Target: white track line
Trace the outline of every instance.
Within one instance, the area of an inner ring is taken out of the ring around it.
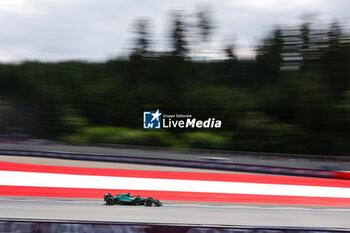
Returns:
[[[44,173],[5,171],[0,171],[0,185],[25,186],[50,187],[84,188],[101,189],[115,189],[138,190],[180,191],[187,192],[206,192],[217,193],[240,194],[267,195],[297,196],[350,198],[350,188],[312,186],[296,185],[268,184],[234,182],[212,181],[182,180],[166,179],[140,178],[116,177],[111,177],[84,175],[77,175]]]

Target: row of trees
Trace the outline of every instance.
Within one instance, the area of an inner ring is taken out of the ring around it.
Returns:
[[[197,13],[190,29],[185,16],[178,12],[173,13],[173,22],[171,30],[171,50],[160,53],[152,52],[149,31],[149,21],[141,20],[137,22],[135,45],[128,60],[115,59],[100,63],[69,61],[55,63],[33,62],[25,62],[21,64],[0,64],[0,129],[2,134],[9,134],[20,131],[37,137],[78,142],[121,143],[132,144],[259,151],[323,154],[350,154],[350,50],[349,35],[345,32],[346,28],[335,22],[326,28],[307,22],[295,27],[276,27],[258,47],[256,59],[248,60],[237,60],[232,44],[222,50],[228,55],[226,60],[200,62],[191,60],[191,39],[208,43],[213,28],[208,10]],[[176,113],[191,114],[200,120],[212,117],[223,121],[222,129],[208,130],[163,130],[153,131],[142,130],[142,112],[158,109],[167,114]]]
[[[206,9],[202,9],[193,16],[191,15],[187,15],[181,11],[175,11],[171,13],[172,20],[170,34],[170,50],[157,53],[151,50],[152,44],[150,32],[151,22],[149,19],[141,18],[136,21],[134,30],[135,37],[134,42],[134,47],[132,50],[131,56],[140,58],[141,57],[163,55],[167,54],[176,57],[184,58],[190,54],[190,44],[194,47],[198,47],[198,44],[204,44],[209,42],[211,36],[214,28],[211,17],[211,12]]]

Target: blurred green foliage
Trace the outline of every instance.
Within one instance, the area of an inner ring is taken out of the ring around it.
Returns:
[[[3,128],[5,123],[4,120],[4,116],[10,109],[7,103],[1,100],[0,101],[0,127],[2,126]]]
[[[20,127],[25,129],[28,134],[38,137],[85,143],[107,143],[178,147],[321,154],[350,154],[350,44],[349,35],[345,34],[339,25],[333,23],[328,31],[315,29],[308,24],[304,24],[299,28],[277,28],[258,46],[256,59],[246,60],[237,60],[232,47],[229,47],[227,60],[198,62],[192,60],[187,56],[189,44],[185,40],[187,31],[181,17],[174,15],[173,52],[167,53],[153,53],[149,47],[147,28],[148,23],[139,23],[139,42],[128,60],[116,59],[101,63],[70,61],[53,63],[37,62],[26,62],[19,64],[0,64],[0,99],[10,106],[9,111],[4,112],[0,103],[0,114],[3,120],[0,133],[6,133],[9,127]],[[222,129],[150,130],[142,130],[142,112],[158,109],[167,114],[190,114],[199,119],[205,120],[211,117],[222,120]]]

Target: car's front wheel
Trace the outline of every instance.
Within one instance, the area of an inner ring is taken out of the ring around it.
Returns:
[[[108,199],[107,197],[106,204],[109,205],[113,205],[115,201],[113,197],[109,197]]]
[[[144,205],[148,207],[151,207],[153,204],[153,200],[148,198],[147,200],[146,198]]]

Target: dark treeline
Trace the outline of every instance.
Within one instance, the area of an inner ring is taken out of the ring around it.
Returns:
[[[349,36],[337,21],[322,29],[310,23],[304,23],[300,26],[275,28],[257,48],[256,60],[237,60],[232,44],[222,50],[227,56],[227,60],[195,61],[190,57],[191,45],[188,33],[196,30],[189,27],[182,14],[174,13],[170,38],[172,50],[168,52],[158,53],[150,51],[149,20],[138,20],[135,28],[136,36],[134,48],[128,59],[116,59],[101,63],[70,61],[53,63],[37,62],[26,62],[19,64],[0,64],[0,128],[2,135],[26,134],[36,137],[76,142],[101,143],[126,143],[131,144],[258,151],[322,154],[350,154],[350,43]],[[150,130],[142,130],[142,112],[158,109],[167,114],[176,113],[191,114],[198,119],[207,120],[210,116],[223,121],[222,129]],[[199,12],[196,26],[198,34],[196,38],[204,43],[210,39],[211,29],[209,12]]]

